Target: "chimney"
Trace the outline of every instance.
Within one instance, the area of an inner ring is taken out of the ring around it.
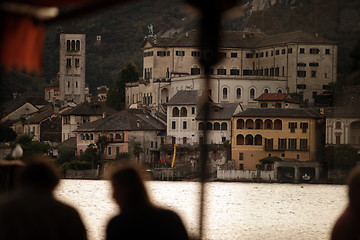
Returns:
[[[106,112],[103,112],[102,117],[103,119],[106,118]]]

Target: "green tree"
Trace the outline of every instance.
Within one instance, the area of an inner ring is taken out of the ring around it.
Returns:
[[[76,158],[76,154],[75,156],[76,149],[75,147],[65,146],[61,146],[59,149],[59,155],[57,160],[59,165],[61,165],[65,163],[66,162],[74,161]]]
[[[0,124],[0,142],[10,142],[15,140],[17,135],[11,128],[2,124]]]
[[[120,110],[124,109],[125,105],[125,87],[126,83],[133,82],[135,82],[139,80],[139,73],[136,67],[133,63],[130,62],[126,64],[126,65],[121,71],[118,77],[115,82],[114,86],[111,87],[108,94],[106,102],[106,104],[116,110]]]
[[[141,142],[135,141],[132,144],[132,152],[135,157],[136,155],[137,161],[141,160],[139,158],[141,153],[143,152],[142,146]]]
[[[32,155],[32,154],[41,153],[48,154],[51,148],[49,144],[42,142],[35,141],[33,140],[34,136],[33,134],[28,134],[30,135],[24,134],[26,135],[21,135],[17,137],[13,143],[12,142],[11,146],[14,147],[19,143],[23,150],[23,156]]]
[[[121,152],[117,154],[115,160],[118,161],[126,161],[130,160],[131,156],[131,154],[127,152]]]
[[[97,165],[99,158],[99,151],[95,146],[94,144],[89,144],[86,150],[80,155],[79,160],[83,162],[87,162],[91,163],[92,170],[93,169],[95,169]]]
[[[323,161],[325,168],[332,170],[348,170],[354,167],[359,159],[359,154],[358,156],[357,150],[350,145],[346,144],[340,144],[342,145],[330,146],[326,147],[324,151],[324,156]]]
[[[108,143],[107,141],[107,137],[105,136],[100,136],[96,142],[96,145],[98,153],[98,159],[101,161],[106,147]]]

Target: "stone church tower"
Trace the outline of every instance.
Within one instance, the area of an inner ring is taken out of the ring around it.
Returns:
[[[72,101],[79,104],[85,101],[85,38],[85,34],[60,34],[60,42],[59,81],[59,97],[60,101]]]

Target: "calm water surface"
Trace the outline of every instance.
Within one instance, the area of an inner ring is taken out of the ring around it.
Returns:
[[[221,239],[227,240],[238,239],[244,240],[265,239],[281,239],[285,240],[294,239],[328,239],[334,222],[347,203],[346,194],[346,186],[336,185],[310,185],[280,184],[236,183],[228,183],[215,182],[207,184],[205,231],[205,238],[214,240]],[[91,240],[102,240],[105,236],[105,230],[108,220],[119,211],[112,199],[110,185],[107,181],[97,180],[63,180],[57,191],[58,198],[78,209],[85,223]],[[198,230],[199,194],[200,184],[193,182],[164,182],[152,181],[147,183],[151,196],[155,203],[174,210],[181,216],[189,232],[196,236]]]

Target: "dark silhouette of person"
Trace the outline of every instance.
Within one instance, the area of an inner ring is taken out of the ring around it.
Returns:
[[[50,160],[46,159],[42,156],[33,156],[25,162],[25,166],[19,174],[19,188],[8,197],[0,203],[0,239],[13,240],[38,240],[42,239],[53,240],[83,240],[87,239],[86,231],[83,223],[78,213],[74,208],[64,204],[54,198],[53,192],[59,182],[59,177],[56,170],[50,164]]]
[[[349,176],[348,181],[348,198],[349,200],[348,205],[344,211],[337,220],[334,226],[332,231],[331,240],[360,240],[360,166],[352,170]]]
[[[158,207],[152,204],[150,200],[144,184],[143,174],[137,166],[126,165],[128,166],[119,167],[112,173],[110,178],[113,189],[113,197],[120,208],[120,214],[110,220],[107,227],[106,240],[135,239],[169,239],[180,240],[189,239],[187,232],[179,216],[173,211]]]

